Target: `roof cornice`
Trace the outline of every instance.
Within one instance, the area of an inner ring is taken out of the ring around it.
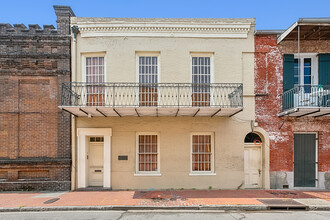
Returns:
[[[218,23],[202,23],[194,22],[190,23],[186,22],[178,23],[180,22],[168,22],[164,23],[150,22],[96,22],[75,22],[79,29],[81,37],[93,37],[116,36],[150,37],[179,37],[202,38],[246,38],[254,23],[252,22],[238,22],[232,23],[228,22]]]

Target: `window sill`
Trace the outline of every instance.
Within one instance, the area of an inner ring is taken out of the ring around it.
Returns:
[[[189,173],[189,176],[216,176],[216,173]]]
[[[149,173],[151,174],[145,173],[135,173],[134,176],[162,176],[162,174],[160,173]]]

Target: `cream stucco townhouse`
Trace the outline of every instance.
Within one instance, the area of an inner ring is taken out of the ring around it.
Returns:
[[[193,189],[206,189],[269,188],[269,162],[268,135],[255,123],[254,66],[254,19],[151,19],[129,18],[97,18],[71,17],[72,41],[72,81],[63,84],[61,109],[72,114],[72,189],[99,187],[106,189]]]

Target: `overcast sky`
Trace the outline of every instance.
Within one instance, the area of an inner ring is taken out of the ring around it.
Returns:
[[[286,29],[301,17],[330,17],[330,0],[228,0],[0,0],[0,23],[8,23],[13,24],[17,23],[30,24],[38,24],[41,26],[45,24],[53,24],[56,28],[56,18],[52,5],[70,5],[77,17],[142,17],[149,18],[153,17],[164,18],[256,18],[256,29]]]

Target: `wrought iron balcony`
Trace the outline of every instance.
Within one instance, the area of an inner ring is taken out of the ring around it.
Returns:
[[[317,85],[304,85],[302,86],[297,86],[283,93],[283,112],[279,113],[279,116],[287,115],[300,117],[305,116],[311,116],[318,117],[323,116],[330,115],[330,85],[323,86]]]
[[[79,82],[72,82],[70,83],[63,83],[62,88],[62,103],[60,108],[77,116],[229,116],[239,112],[243,109],[243,88],[242,84],[236,83],[220,83],[202,84],[180,83],[155,83],[151,84],[131,83],[108,83],[94,84]]]

